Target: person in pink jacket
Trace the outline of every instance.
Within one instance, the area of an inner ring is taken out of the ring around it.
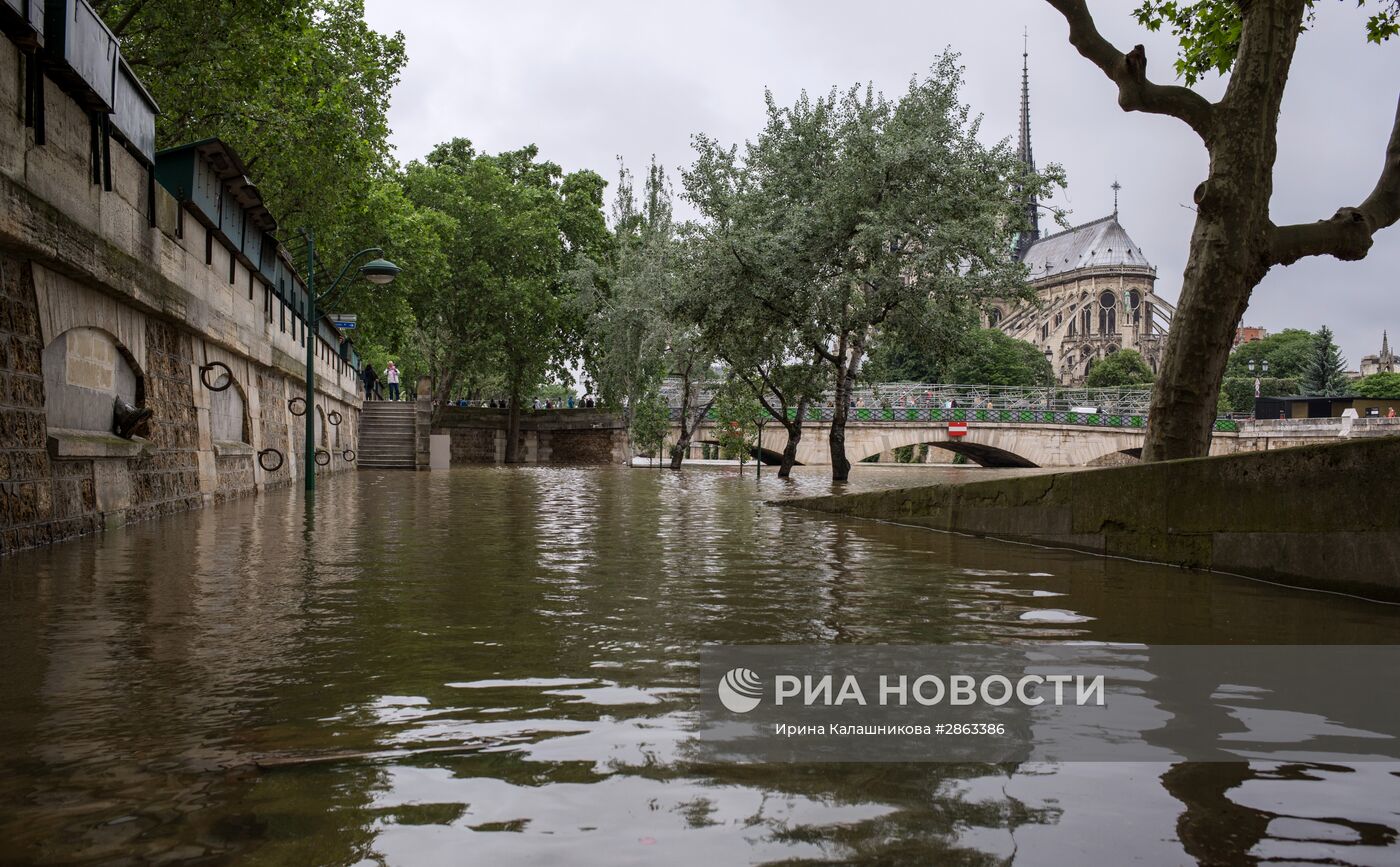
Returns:
[[[399,400],[399,384],[400,380],[399,371],[394,361],[389,361],[385,371],[385,379],[388,384],[389,390],[389,400],[394,401]]]

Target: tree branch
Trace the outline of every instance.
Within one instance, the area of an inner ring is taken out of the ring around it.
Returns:
[[[1328,220],[1272,228],[1270,254],[1271,264],[1289,265],[1306,256],[1330,255],[1342,260],[1358,260],[1367,256],[1375,233],[1400,221],[1400,99],[1398,99],[1395,120],[1386,150],[1381,174],[1372,192],[1358,207],[1342,207]]]
[[[1127,55],[1119,51],[1099,33],[1085,0],[1046,0],[1066,18],[1070,28],[1069,41],[1082,55],[1097,65],[1119,88],[1118,103],[1123,110],[1159,114],[1175,117],[1187,123],[1204,140],[1209,142],[1213,126],[1215,105],[1187,87],[1158,85],[1147,80],[1145,48],[1139,44]]]
[[[112,29],[113,34],[120,37],[146,4],[149,0],[135,0],[124,16],[120,20]]]

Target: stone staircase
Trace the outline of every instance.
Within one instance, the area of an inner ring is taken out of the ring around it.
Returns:
[[[365,401],[360,418],[358,464],[362,468],[387,468],[412,470],[416,468],[415,437],[415,404],[410,402]]]

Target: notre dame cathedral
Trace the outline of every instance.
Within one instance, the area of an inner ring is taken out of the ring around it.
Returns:
[[[1037,295],[1033,302],[1010,302],[992,306],[987,312],[987,325],[1044,349],[1062,386],[1082,385],[1093,362],[1124,348],[1138,351],[1155,372],[1159,367],[1174,306],[1153,292],[1157,271],[1118,221],[1116,181],[1114,213],[1055,234],[1042,235],[1039,228],[1039,204],[1032,195],[1026,205],[1030,229],[1017,237],[1016,255],[1029,268],[1029,280]],[[1020,115],[1019,149],[1022,160],[1034,171],[1030,129],[1028,56],[1023,53],[1023,80]]]

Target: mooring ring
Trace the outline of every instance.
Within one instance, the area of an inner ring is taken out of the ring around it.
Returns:
[[[284,463],[284,458],[281,452],[274,448],[266,448],[259,452],[257,458],[259,466],[266,472],[275,472],[281,469]],[[270,468],[263,458],[269,454],[276,456],[276,464]]]
[[[306,413],[306,402],[304,398],[300,397],[294,397],[288,400],[288,407],[290,412],[295,416],[304,416]]]
[[[234,378],[231,369],[225,363],[214,361],[199,367],[201,383],[211,391],[218,392],[226,390],[233,384]],[[223,370],[222,385],[216,385],[211,382],[210,372],[220,368]]]
[[[324,449],[316,449],[314,455],[314,461],[319,466],[326,466],[331,462],[332,458],[330,452]],[[324,455],[324,461],[322,458]]]
[[[332,410],[328,413],[327,418],[331,425],[336,426],[340,425],[343,419],[342,415],[337,410]]]
[[[349,462],[355,462],[357,455],[354,449],[347,448],[342,453],[343,459]]]

